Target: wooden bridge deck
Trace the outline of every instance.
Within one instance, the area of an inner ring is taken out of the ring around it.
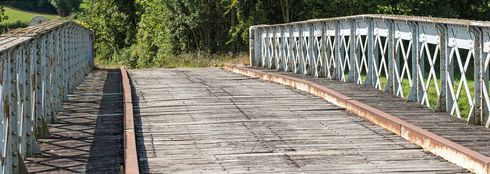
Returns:
[[[403,99],[394,95],[381,91],[371,87],[367,87],[351,83],[347,83],[335,80],[330,80],[323,78],[317,78],[299,75],[287,72],[279,72],[274,70],[258,68],[251,68],[271,73],[275,73],[311,81],[339,92],[361,102],[374,107],[399,118],[429,131],[470,149],[486,156],[490,156],[490,130],[482,126],[479,126],[468,124],[463,120],[451,116],[447,113],[443,112],[435,112],[426,107],[414,102],[407,102]]]
[[[64,103],[64,112],[58,115],[58,120],[49,126],[50,136],[40,140],[40,144],[43,156],[27,159],[27,168],[30,173],[119,173],[120,168],[124,160],[122,154],[122,101],[120,75],[119,71],[96,70],[87,76],[85,80],[73,93],[69,95],[69,100]]]
[[[134,70],[130,72],[134,88],[135,121],[140,168],[145,173],[319,173],[396,173],[403,172],[426,173],[466,173],[467,171],[427,152],[397,136],[371,123],[344,111],[340,108],[317,97],[280,85],[258,80],[212,68],[205,69],[172,69]]]

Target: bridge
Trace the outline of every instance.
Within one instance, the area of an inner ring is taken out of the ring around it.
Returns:
[[[0,173],[284,173],[490,173],[489,85],[490,22],[407,16],[381,15],[359,15],[344,17],[312,20],[274,25],[259,25],[250,27],[250,65],[226,65],[222,68],[126,69],[111,70],[94,69],[94,32],[72,21],[58,20],[11,31],[0,36],[0,106],[1,121],[0,138]]]

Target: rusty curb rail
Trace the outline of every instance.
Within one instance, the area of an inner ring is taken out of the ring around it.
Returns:
[[[132,100],[131,88],[127,71],[122,66],[120,69],[122,81],[124,109],[124,116],[123,120],[124,132],[124,174],[139,174],[139,169],[137,152],[136,145],[134,125],[133,105]]]
[[[293,87],[297,89],[302,90],[323,98],[336,105],[344,108],[348,111],[400,136],[409,141],[436,155],[440,156],[449,161],[476,173],[486,174],[490,174],[490,158],[461,145],[400,119],[392,115],[344,95],[334,90],[320,85],[310,81],[287,76],[278,74],[269,73],[240,66],[228,64],[224,66],[224,70],[257,78]]]

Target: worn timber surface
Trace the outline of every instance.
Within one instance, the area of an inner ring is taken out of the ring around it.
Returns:
[[[429,131],[466,147],[482,154],[486,156],[490,156],[490,129],[480,126],[472,125],[468,124],[463,120],[451,116],[447,113],[443,112],[435,112],[428,108],[416,102],[408,102],[404,99],[383,91],[370,87],[360,85],[322,78],[316,78],[308,76],[304,76],[287,72],[278,72],[274,70],[258,68],[254,68],[259,70],[281,74],[309,80],[321,85],[335,90],[354,99],[374,107],[399,118]]]
[[[30,158],[27,161],[28,171],[32,173],[118,173],[124,160],[122,142],[122,100],[120,74],[119,71],[95,70],[86,77],[86,78],[72,94],[69,94],[68,100],[64,104],[64,112],[58,115],[58,120],[49,126],[50,136],[40,140],[40,144],[42,152],[42,157]]]
[[[231,73],[215,68],[201,69],[165,69],[131,70],[130,75],[134,91],[136,133],[140,166],[143,173],[400,173],[404,172],[425,173],[466,173],[467,171],[427,152],[397,136],[369,122],[344,111],[340,108],[319,98],[291,88]]]

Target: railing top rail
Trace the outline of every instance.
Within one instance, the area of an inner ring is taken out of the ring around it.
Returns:
[[[469,26],[467,27],[474,26],[490,28],[490,21],[481,21],[460,19],[448,18],[429,17],[419,16],[394,15],[384,14],[362,14],[364,15],[359,15],[339,17],[327,18],[315,19],[286,23],[269,25],[265,24],[252,26],[252,28],[259,28],[275,27],[284,26],[299,25],[316,23],[321,22],[330,22],[346,20],[373,19],[387,20],[391,20],[409,22],[422,22],[444,24],[456,25]]]
[[[24,28],[15,29],[0,35],[0,40],[1,38],[10,37],[35,37],[46,33],[57,29],[65,25],[70,24],[83,28],[87,30],[89,30],[88,29],[81,25],[71,20],[65,20],[59,19],[61,20],[55,20],[42,23],[38,25],[31,26]]]
[[[0,35],[0,53],[1,53],[11,48],[30,40],[52,31],[60,28],[67,25],[71,25],[79,27],[84,29],[88,31],[88,29],[81,25],[71,20],[58,19],[60,20],[54,20],[45,22],[38,25],[30,26],[25,28],[21,28],[12,30]]]

